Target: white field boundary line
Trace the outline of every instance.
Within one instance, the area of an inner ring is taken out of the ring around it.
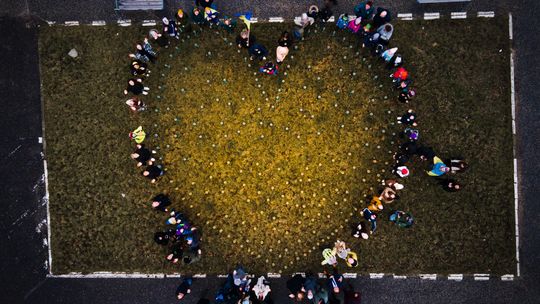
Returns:
[[[153,279],[176,278],[186,277],[180,273],[164,274],[166,273],[142,273],[108,272],[104,271],[100,272],[87,273],[73,272],[66,274],[54,275],[56,274],[48,274],[47,278],[81,279]],[[360,274],[356,273],[343,273],[344,278],[349,279],[367,278],[376,280],[385,278],[386,277],[398,280],[413,279],[432,280],[432,281],[441,279],[445,277],[444,275],[432,274],[406,275],[402,275],[379,273]],[[191,277],[200,279],[215,278],[228,278],[228,274],[211,275],[203,274],[195,274]],[[282,275],[278,273],[267,273],[267,278],[272,279],[277,279],[291,276],[298,274],[305,276],[305,273],[296,273],[289,275]],[[473,274],[472,277],[476,281],[489,281],[491,277],[496,278],[488,274]],[[447,279],[453,281],[460,282],[464,280],[465,275],[461,274],[448,274]],[[514,281],[514,276],[512,273],[500,276],[501,281]],[[318,278],[326,278],[325,273],[318,273]],[[248,275],[249,278],[254,278],[254,275]]]
[[[463,279],[463,274],[449,274],[448,276],[448,280],[451,281],[462,281]]]
[[[117,23],[119,26],[131,26],[131,21],[130,19],[126,19],[124,20],[118,20]]]
[[[284,22],[284,18],[280,17],[270,17],[268,21],[268,22],[273,23],[280,23]]]
[[[495,12],[493,11],[480,11],[477,13],[477,17],[491,18],[495,17]]]
[[[488,274],[474,274],[473,276],[475,281],[486,281],[490,279],[490,275]]]
[[[65,21],[64,25],[67,26],[78,26],[80,25],[79,21]]]
[[[514,180],[514,195],[515,229],[515,240],[516,262],[516,274],[519,278],[520,274],[520,267],[519,240],[520,236],[519,223],[519,182],[518,165],[516,153],[516,136],[517,132],[516,127],[516,107],[515,84],[515,70],[514,53],[512,49],[510,51],[510,66],[511,88],[511,99],[512,127],[512,131],[514,136],[513,145],[513,158]],[[509,38],[510,42],[513,42],[513,18],[511,13],[509,13]]]
[[[438,12],[433,12],[431,13],[424,13],[424,20],[429,20],[440,19],[440,13]]]
[[[157,24],[155,20],[143,20],[142,25],[143,26],[156,26],[156,24]]]
[[[398,13],[398,19],[403,20],[413,20],[413,16],[412,13]]]
[[[52,249],[51,238],[52,234],[51,229],[51,222],[49,196],[48,168],[47,164],[46,149],[46,133],[45,110],[45,104],[41,90],[43,86],[42,80],[40,76],[40,94],[41,116],[41,124],[42,132],[41,137],[38,138],[38,143],[42,144],[42,150],[41,154],[43,159],[44,172],[45,194],[44,198],[42,198],[46,200],[46,211],[47,233],[47,255],[48,253],[47,261],[48,265],[47,270],[47,275],[52,275]],[[38,57],[38,63],[39,75],[42,75],[41,64],[39,56]]]
[[[514,279],[514,275],[510,274],[506,275],[501,276],[501,280],[504,281],[513,281]]]
[[[436,280],[437,278],[437,274],[419,274],[420,279],[427,280]]]
[[[45,186],[45,195],[46,203],[47,225],[47,237],[48,245],[47,243],[48,257],[48,274],[52,274],[52,251],[51,246],[52,248],[51,241],[51,222],[49,202],[49,193],[48,170],[47,161],[44,156],[43,164],[44,166],[44,172],[45,180],[44,178]],[[43,149],[45,149],[45,146],[44,139],[42,139],[43,143]]]
[[[467,17],[467,12],[451,12],[451,19],[466,19]]]
[[[429,12],[424,13],[423,20],[429,20],[440,19],[441,16],[439,12]],[[451,12],[450,19],[467,19],[467,12]],[[495,11],[477,11],[477,17],[493,18],[495,15]],[[414,20],[412,13],[398,13],[397,15],[398,19],[403,20]],[[273,23],[281,23],[287,21],[282,17],[269,17],[268,22]],[[125,19],[123,20],[118,20],[117,23],[120,26],[131,26],[133,22],[129,19]],[[142,20],[142,26],[154,26],[158,23],[154,20]],[[89,25],[96,26],[104,26],[108,23],[103,20],[95,20]],[[63,25],[70,26],[77,26],[83,24],[79,21],[65,21]],[[255,17],[253,17],[249,20],[253,23],[257,23],[262,21]],[[336,20],[335,16],[331,16],[327,21],[327,23],[332,23]],[[57,24],[57,22],[55,21],[46,21],[49,26]],[[292,21],[300,20],[300,17],[295,17]],[[512,40],[513,33],[510,33],[511,38]],[[353,15],[349,15],[349,17],[356,17]],[[512,24],[512,19],[510,19],[510,24]]]

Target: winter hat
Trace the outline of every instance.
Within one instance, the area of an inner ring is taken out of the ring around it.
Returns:
[[[193,237],[192,236],[188,236],[186,239],[186,240],[188,243],[189,244],[193,242]]]
[[[401,54],[400,56],[399,54],[395,56],[394,65],[397,66],[401,64],[403,60]]]
[[[169,20],[165,17],[164,16],[162,20],[163,24],[168,25],[169,25]]]
[[[181,9],[180,8],[177,12],[177,16],[182,16],[183,18],[183,10]]]
[[[158,32],[156,31],[158,30],[153,29],[149,31],[149,35],[154,39],[157,39],[159,36]]]
[[[408,168],[405,166],[401,166],[396,169],[396,173],[401,177],[407,177],[409,174],[410,173]]]

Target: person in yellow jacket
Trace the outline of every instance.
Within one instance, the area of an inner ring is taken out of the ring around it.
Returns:
[[[130,139],[133,139],[137,144],[141,144],[144,140],[146,136],[146,134],[142,127],[143,126],[140,126],[131,132],[129,134]]]

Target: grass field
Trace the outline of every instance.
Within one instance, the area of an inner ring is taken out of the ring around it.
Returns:
[[[513,245],[512,142],[509,96],[507,21],[503,18],[490,20],[397,22],[393,42],[404,56],[406,65],[413,75],[419,97],[409,105],[420,117],[421,142],[433,147],[441,157],[462,156],[472,165],[468,172],[457,177],[465,186],[464,191],[449,194],[423,172],[425,164],[414,162],[400,199],[383,212],[376,234],[367,241],[351,240],[349,225],[356,222],[365,197],[376,191],[382,178],[387,176],[402,126],[393,123],[408,107],[397,102],[385,69],[362,49],[349,33],[334,32],[334,27],[311,29],[305,40],[296,44],[277,77],[260,74],[243,50],[238,54],[233,35],[206,29],[163,50],[146,83],[152,90],[145,100],[150,110],[134,115],[128,112],[122,92],[129,75],[127,55],[147,29],[110,27],[42,27],[40,45],[49,171],[53,264],[54,273],[102,271],[187,272],[222,273],[239,262],[252,272],[286,272],[319,270],[322,250],[338,238],[348,241],[360,258],[359,272],[426,273],[514,273]],[[163,226],[165,218],[149,208],[149,199],[158,192],[169,193],[177,210],[183,210],[202,231],[204,258],[190,267],[169,265],[164,258],[166,251],[153,243],[152,234]],[[149,134],[146,144],[156,149],[167,172],[154,186],[145,181],[129,157],[132,147],[126,133],[142,124]],[[255,24],[253,33],[273,53],[279,33],[289,25]],[[414,228],[402,231],[385,220],[390,208],[408,210],[416,216]],[[72,47],[81,55],[74,60],[66,55]]]

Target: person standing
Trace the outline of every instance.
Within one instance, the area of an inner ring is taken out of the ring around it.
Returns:
[[[286,282],[286,285],[289,291],[289,298],[298,300],[299,301],[303,300],[305,291],[304,285],[305,281],[305,278],[301,276],[303,275],[297,274],[290,279]]]
[[[191,287],[193,280],[191,277],[186,277],[188,278],[184,278],[181,284],[177,287],[176,292],[177,299],[182,300],[187,294],[191,293]]]

